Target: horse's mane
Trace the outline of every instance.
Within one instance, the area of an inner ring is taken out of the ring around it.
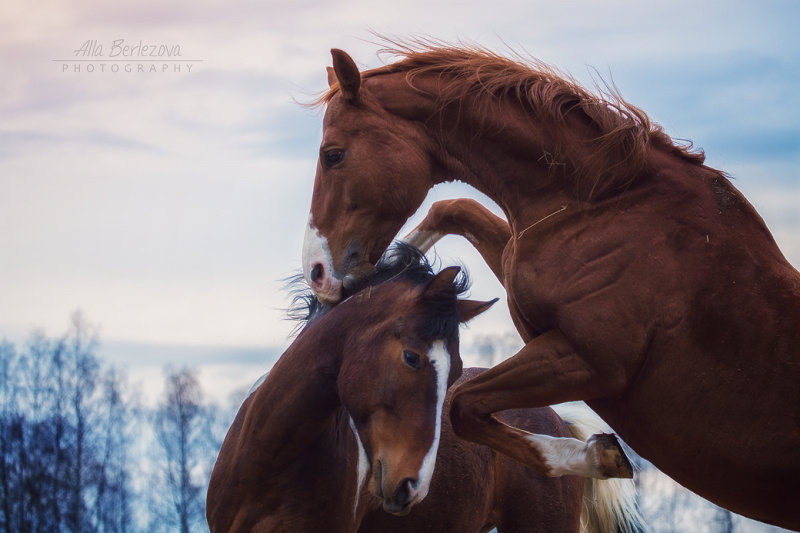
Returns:
[[[358,281],[344,290],[342,301],[368,288],[390,281],[407,281],[422,286],[436,276],[436,269],[421,251],[414,247],[397,241],[383,256],[377,264],[373,274]],[[302,273],[287,279],[287,287],[292,297],[292,303],[287,312],[288,318],[297,322],[295,334],[333,308],[320,302],[305,282]],[[443,294],[442,302],[428,302],[431,313],[429,332],[433,338],[444,338],[450,335],[454,326],[458,327],[458,321],[451,320],[454,309],[453,304],[456,298],[466,292],[469,286],[468,276],[463,268],[452,283],[452,292]]]
[[[397,61],[362,73],[364,79],[395,73],[404,73],[413,87],[414,77],[429,74],[437,76],[442,83],[438,104],[441,110],[466,98],[473,98],[478,109],[488,120],[498,99],[513,98],[538,121],[546,125],[556,148],[555,152],[544,156],[551,169],[566,167],[575,180],[576,194],[587,199],[601,197],[608,193],[626,188],[646,171],[650,145],[663,148],[683,159],[699,164],[703,163],[705,154],[689,145],[676,145],[670,137],[641,110],[623,100],[616,88],[605,84],[594,93],[583,87],[571,77],[538,60],[517,55],[512,59],[477,46],[454,47],[426,40],[409,42],[390,41],[390,46],[382,51],[401,58]],[[592,139],[581,138],[565,125],[568,118],[582,116],[587,119],[592,132]],[[318,100],[319,104],[327,103],[339,89],[335,84]]]

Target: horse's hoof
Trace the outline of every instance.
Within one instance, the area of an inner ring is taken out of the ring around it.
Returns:
[[[594,456],[595,464],[599,471],[601,477],[606,478],[633,478],[633,468],[618,440],[614,434],[594,434],[587,441],[590,454]]]

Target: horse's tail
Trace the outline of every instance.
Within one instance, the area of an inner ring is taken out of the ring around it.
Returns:
[[[581,517],[581,533],[641,533],[645,531],[645,523],[636,503],[636,489],[632,479],[609,479],[605,480],[586,478],[584,482],[584,496]],[[578,439],[584,441],[594,433],[609,433],[610,429],[596,415],[583,405],[566,404],[557,407],[557,412],[566,422],[573,436]]]

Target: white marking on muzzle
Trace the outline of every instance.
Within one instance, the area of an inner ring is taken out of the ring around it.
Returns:
[[[431,446],[425,456],[418,477],[418,494],[416,499],[417,503],[421,501],[427,496],[434,471],[437,453],[441,435],[441,429],[443,405],[447,391],[451,360],[450,355],[446,348],[443,339],[434,342],[429,353],[428,358],[436,373],[436,409],[434,438]]]
[[[357,519],[357,510],[360,494],[368,473],[369,463],[363,444],[359,436],[352,418],[350,418],[349,423],[356,439],[358,450],[357,483],[353,507],[354,519]]]
[[[334,273],[332,259],[326,238],[320,235],[318,231],[313,225],[310,216],[306,230],[304,239],[302,260],[303,264],[303,271],[306,282],[311,286],[310,274],[314,264],[319,263],[324,266],[328,275],[333,277]]]

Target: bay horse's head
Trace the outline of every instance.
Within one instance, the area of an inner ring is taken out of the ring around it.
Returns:
[[[353,60],[344,51],[332,50],[334,66],[328,72],[331,89],[325,99],[327,106],[323,122],[323,133],[316,173],[310,215],[303,250],[303,266],[305,278],[321,301],[332,304],[341,300],[343,287],[371,272],[379,258],[406,221],[422,203],[431,185],[432,160],[418,125],[411,121],[402,120],[384,107],[381,95],[367,86]]]
[[[370,284],[325,314],[318,322],[326,321],[325,330],[333,328],[341,332],[336,342],[342,352],[337,384],[339,398],[350,419],[349,423],[357,438],[359,490],[365,481],[369,490],[389,513],[404,515],[427,495],[434,469],[441,431],[443,405],[447,389],[462,373],[458,337],[459,325],[486,310],[493,302],[479,302],[457,298],[466,289],[466,280],[458,267],[450,267],[435,274],[417,249],[401,249],[388,252],[395,254],[390,269],[381,261],[377,267],[377,274],[365,282]]]

